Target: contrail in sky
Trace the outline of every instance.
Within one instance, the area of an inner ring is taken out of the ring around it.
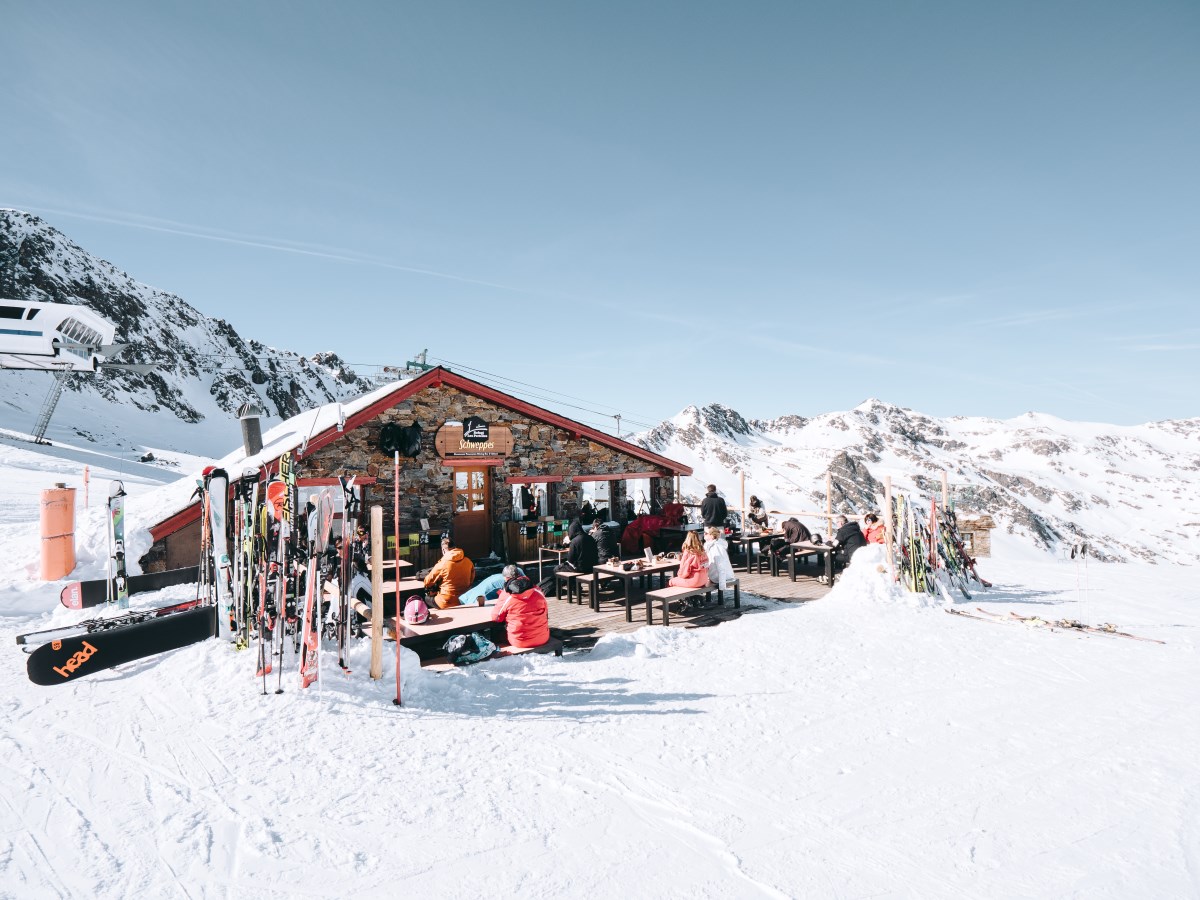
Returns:
[[[156,224],[131,218],[121,218],[55,209],[32,207],[24,207],[31,211],[157,232],[325,259],[333,261],[366,265],[521,293],[533,293],[526,289],[418,267],[407,266],[369,257],[353,255],[346,251],[334,248],[315,248],[292,245],[273,239],[253,239],[228,233],[224,234],[211,233],[197,227],[179,223]]]

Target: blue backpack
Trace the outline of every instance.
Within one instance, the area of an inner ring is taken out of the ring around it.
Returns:
[[[453,635],[444,645],[449,661],[456,666],[465,666],[486,659],[496,652],[498,648],[493,642],[486,637],[478,633]]]

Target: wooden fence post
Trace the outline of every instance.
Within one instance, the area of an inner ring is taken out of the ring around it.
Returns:
[[[370,510],[371,516],[372,617],[371,628],[371,648],[369,674],[371,679],[379,681],[382,677],[382,660],[384,621],[383,610],[383,510],[381,505],[373,505]]]
[[[826,472],[826,495],[827,499],[826,506],[827,530],[827,536],[834,535],[832,509],[832,480],[831,473]]]

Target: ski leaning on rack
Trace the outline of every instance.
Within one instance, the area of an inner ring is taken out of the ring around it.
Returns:
[[[235,639],[233,621],[232,563],[229,552],[227,511],[228,501],[228,477],[225,470],[217,468],[206,473],[206,490],[209,500],[210,534],[212,558],[215,568],[217,606],[219,611],[218,621],[221,638]]]
[[[112,481],[108,501],[109,540],[111,560],[111,594],[109,598],[116,602],[118,608],[127,608],[129,594],[126,576],[124,529],[124,504],[125,494],[122,482]]]
[[[126,580],[128,596],[157,590],[167,587],[197,582],[199,571],[198,566],[190,566],[161,572],[129,576]],[[95,579],[95,580],[71,582],[62,589],[60,599],[63,606],[70,609],[82,609],[95,607],[105,603],[108,598],[111,584],[107,579]]]
[[[196,643],[213,636],[216,624],[216,608],[211,606],[201,606],[184,611],[158,616],[141,621],[55,640],[44,643],[31,653],[27,662],[27,671],[31,682],[40,685],[53,685],[75,680],[118,665]]]
[[[324,490],[318,495],[316,504],[308,519],[309,559],[305,585],[305,600],[303,612],[299,679],[301,688],[306,688],[320,677],[319,652],[322,629],[322,602],[323,596],[320,560],[325,554],[334,515],[334,504],[331,490]]]

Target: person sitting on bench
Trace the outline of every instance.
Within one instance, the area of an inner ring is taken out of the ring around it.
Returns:
[[[550,640],[547,601],[543,593],[525,575],[518,575],[508,581],[499,596],[492,618],[493,622],[506,622],[509,645],[518,648],[540,647]]]
[[[462,592],[469,588],[474,579],[474,563],[466,557],[464,551],[456,547],[451,537],[445,536],[441,540],[442,558],[424,578],[424,586],[427,591],[437,590],[437,595],[431,600],[441,609],[460,605],[459,598]]]
[[[719,588],[723,588],[735,580],[735,575],[728,554],[728,544],[724,537],[722,529],[710,526],[705,528],[706,540],[704,546],[704,552],[708,559],[708,572],[709,580]]]
[[[678,574],[669,580],[668,585],[672,587],[703,588],[709,584],[708,560],[698,534],[690,531],[683,542],[682,555]]]
[[[614,557],[619,559],[621,555],[619,544],[613,531],[606,527],[600,518],[595,518],[590,533],[597,545],[597,553],[599,562],[605,562]]]
[[[494,574],[463,593],[460,597],[460,604],[465,605],[482,605],[495,601],[506,584],[514,577],[526,574],[517,566],[509,563],[500,573]]]

